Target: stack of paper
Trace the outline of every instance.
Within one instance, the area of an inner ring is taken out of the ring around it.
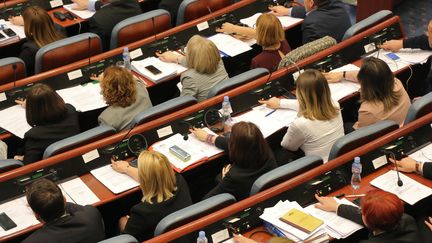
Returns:
[[[12,133],[16,136],[20,138],[24,138],[24,134],[29,130],[31,129],[31,127],[27,122],[26,117],[25,110],[22,106],[18,105],[16,105],[11,107],[4,109],[0,111],[0,127]]]
[[[323,220],[325,224],[325,229],[328,235],[329,235],[333,238],[338,239],[345,238],[364,227],[347,219],[338,216],[335,212],[330,212],[324,211],[315,207],[315,205],[311,205],[307,207],[304,210],[314,216]],[[353,203],[344,198],[342,200],[335,198],[339,204],[346,204],[350,205],[355,206]]]
[[[251,122],[258,126],[264,137],[267,137],[284,127],[287,127],[297,116],[297,111],[289,109],[278,109],[275,111],[269,108],[264,105],[259,106],[255,106],[252,110],[234,118],[233,117],[234,122],[241,122],[239,121]]]
[[[97,169],[92,170],[90,173],[110,190],[115,194],[117,194],[126,191],[135,187],[139,186],[139,183],[137,182],[127,175],[117,172],[113,169],[112,170],[111,164],[104,166]]]
[[[277,18],[279,19],[283,27],[286,28],[303,21],[303,19],[299,18],[294,18],[290,16],[278,16]],[[258,18],[262,13],[257,13],[247,18],[241,19],[240,22],[252,28],[255,28],[256,26],[256,22]]]
[[[432,143],[427,146],[409,155],[409,156],[417,161],[420,161],[427,162],[425,161],[432,162]]]
[[[432,195],[432,189],[414,180],[407,176],[402,173],[398,173],[403,184],[400,188],[397,184],[398,179],[396,170],[392,170],[376,178],[370,182],[373,186],[392,193],[396,195],[402,200],[406,202],[411,205],[413,205],[422,199]]]
[[[13,228],[6,231],[2,228],[0,228],[0,237],[2,237],[16,232],[25,229],[29,227],[41,223],[36,219],[32,210],[28,204],[25,196],[12,200],[0,205],[0,213],[5,212],[17,226]]]
[[[248,44],[242,41],[237,39],[230,35],[219,33],[217,34],[207,38],[210,40],[214,43],[221,53],[233,57],[240,54],[248,51],[252,49]]]
[[[85,206],[86,205],[91,205],[101,200],[92,192],[82,180],[79,177],[74,179],[58,184],[61,189],[68,202],[69,202]]]
[[[22,39],[26,38],[24,31],[24,27],[23,26],[19,26],[11,24],[10,21],[7,21],[3,19],[0,19],[0,25],[6,25],[6,27],[12,29],[17,35],[20,39]],[[4,36],[8,39],[17,38],[15,37],[8,37],[5,33]],[[4,41],[2,40],[1,40],[2,42]]]
[[[421,63],[421,64],[425,63],[432,54],[432,51],[423,50],[419,49],[403,48],[396,52],[395,54],[400,57],[401,60],[409,63],[414,64]]]
[[[88,19],[92,17],[95,13],[94,11],[90,11],[86,9],[84,10],[77,10],[73,9],[76,5],[75,3],[71,3],[73,4],[63,5],[63,6],[66,10],[79,17],[82,19]]]
[[[132,66],[133,70],[154,82],[158,82],[164,79],[175,76],[187,70],[187,68],[175,63],[164,62],[159,59],[155,57],[149,57],[142,60],[136,61],[132,61]],[[159,70],[160,72],[159,74],[155,74],[151,72],[145,67],[152,66]]]
[[[74,106],[77,110],[83,112],[97,109],[102,108],[107,106],[101,93],[101,89],[99,83],[95,82],[96,83],[91,82],[83,85],[79,85],[64,89],[58,90],[57,93],[62,97],[65,102],[70,104]]]
[[[199,140],[193,135],[189,135],[187,140],[184,140],[183,136],[178,133],[164,140],[158,142],[152,145],[152,149],[159,152],[163,154],[168,158],[174,169],[178,172],[182,171],[188,167],[194,164],[205,161],[210,157],[223,152],[223,151],[219,149],[212,145],[206,143]],[[181,160],[169,152],[169,148],[176,145],[192,156],[187,162]],[[209,132],[209,130],[206,131]]]
[[[270,208],[266,208],[260,218],[276,227],[283,234],[288,238],[296,242],[303,241],[309,239],[314,238],[325,233],[325,226],[324,224],[319,227],[311,233],[307,233],[280,220],[280,219],[284,214],[292,209],[297,209],[305,213],[308,213],[296,202],[292,202],[288,201],[280,201],[274,206]]]

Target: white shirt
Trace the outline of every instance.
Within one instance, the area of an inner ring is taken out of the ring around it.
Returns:
[[[290,125],[281,143],[281,146],[289,150],[294,151],[300,148],[304,151],[305,155],[316,155],[321,157],[325,163],[328,159],[329,153],[335,141],[344,135],[344,130],[341,112],[339,112],[338,116],[330,120],[321,121],[319,120],[312,120],[302,117],[297,117]],[[298,104],[297,100],[291,99],[281,99],[280,106],[282,108],[288,108],[298,110]],[[337,102],[333,102],[336,107],[339,108],[339,104]]]

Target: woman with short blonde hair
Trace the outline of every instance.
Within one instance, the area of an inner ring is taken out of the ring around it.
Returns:
[[[221,60],[219,51],[214,43],[207,39],[198,35],[194,35],[187,43],[185,57],[178,55],[171,51],[168,51],[161,54],[157,52],[157,54],[162,61],[177,63],[189,68],[188,70],[181,74],[180,82],[182,86],[180,96],[189,95],[195,97],[200,102],[206,99],[211,88],[218,83],[229,78],[224,66],[223,61]]]
[[[130,216],[125,216],[120,219],[119,224],[120,232],[132,235],[140,242],[152,238],[156,227],[160,220],[166,216],[181,209],[191,205],[192,203],[187,183],[181,175],[174,172],[168,159],[165,155],[155,151],[143,151],[138,158],[138,168],[130,166],[128,162],[124,161],[112,161],[112,168],[118,172],[126,174],[130,176],[135,180],[139,182],[143,196],[141,202],[133,206],[130,211]]]
[[[336,140],[344,135],[344,130],[342,117],[338,102],[332,101],[329,87],[327,81],[323,75],[318,70],[309,69],[300,74],[296,82],[296,89],[297,99],[286,99],[272,98],[266,101],[259,101],[272,109],[283,108],[298,110],[298,117],[290,124],[286,134],[281,142],[282,149],[275,153],[278,163],[283,164],[299,157],[300,154],[292,153],[300,148],[306,155],[316,155],[322,157],[324,161],[327,161],[330,150]]]
[[[119,131],[127,128],[135,116],[139,113],[144,111],[152,106],[145,84],[140,81],[134,79],[130,71],[124,68],[115,66],[107,67],[102,76],[94,79],[100,80],[101,93],[105,101],[109,106],[102,112],[98,118],[99,123],[108,125],[113,127]]]

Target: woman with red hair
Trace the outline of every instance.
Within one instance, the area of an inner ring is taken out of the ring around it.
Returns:
[[[379,241],[396,242],[419,242],[420,238],[414,218],[404,213],[404,206],[402,201],[394,194],[380,190],[374,190],[369,192],[362,198],[361,205],[361,210],[353,206],[337,203],[333,197],[322,197],[316,196],[318,202],[315,206],[320,209],[331,212],[336,212],[338,216],[340,216],[367,227],[370,231],[369,240],[366,242],[375,242]]]

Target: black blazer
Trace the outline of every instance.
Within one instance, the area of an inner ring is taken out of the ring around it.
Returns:
[[[51,144],[58,141],[63,139],[77,134],[80,132],[78,118],[78,114],[74,107],[70,104],[66,104],[67,108],[67,115],[62,121],[52,124],[37,126],[32,127],[30,130],[25,133],[24,138],[24,158],[23,162],[27,164],[41,160],[44,152],[47,147]]]
[[[323,37],[328,35],[336,39],[337,43],[341,41],[343,36],[346,31],[351,25],[349,17],[340,0],[331,0],[328,4],[313,10],[306,14],[305,8],[296,6],[292,8],[291,16],[298,18],[304,18],[304,22],[302,24],[302,39],[304,44]]]
[[[239,201],[248,197],[252,186],[256,179],[265,173],[277,167],[276,161],[272,155],[267,161],[265,161],[261,168],[256,169],[254,168],[240,168],[233,164],[230,170],[215,188],[214,188],[204,196],[204,199],[208,198],[215,195],[223,193],[229,193],[235,196],[236,200]],[[227,139],[220,136],[216,138],[216,146],[227,151]]]
[[[110,44],[111,33],[115,25],[125,19],[138,15],[142,13],[140,6],[137,0],[123,0],[119,1],[115,1],[111,3],[105,5],[98,10],[89,21],[90,32],[97,34],[102,40],[103,47],[104,51],[109,50]]]
[[[23,243],[57,243],[61,242],[80,243],[91,243],[98,242],[104,239],[105,237],[104,227],[102,218],[98,210],[92,206],[88,205],[86,206],[82,206],[70,203],[66,203],[66,211],[67,215],[44,224],[43,227],[36,231],[23,241]]]
[[[429,44],[428,37],[425,35],[415,36],[417,37],[408,38],[403,40],[403,47],[406,48],[419,48],[425,50],[432,50],[432,48]]]
[[[159,9],[163,9],[167,10],[170,14],[171,18],[171,22],[172,26],[176,26],[176,22],[178,10],[182,0],[161,0],[159,4]]]
[[[423,176],[428,179],[432,179],[432,162],[428,162],[423,164]]]
[[[191,205],[192,202],[187,184],[183,177],[179,174],[176,174],[177,190],[173,197],[163,202],[150,204],[146,202],[142,202],[133,206],[130,212],[130,216],[128,220],[123,233],[132,235],[140,242],[152,238],[156,227],[160,220],[172,213]]]
[[[38,47],[34,41],[28,40],[22,45],[20,55],[19,53],[19,58],[23,60],[26,66],[27,77],[28,76],[30,76],[34,74],[35,62],[35,57],[37,52],[40,48]]]
[[[383,242],[407,242],[405,243],[414,242],[419,242],[420,237],[415,220],[412,216],[405,214],[404,213],[398,225],[392,230],[386,231],[380,234],[376,235],[370,234],[368,240],[360,241],[364,243]],[[361,225],[365,226],[363,222],[360,210],[356,207],[348,205],[341,204],[338,208],[337,215],[350,220]]]

